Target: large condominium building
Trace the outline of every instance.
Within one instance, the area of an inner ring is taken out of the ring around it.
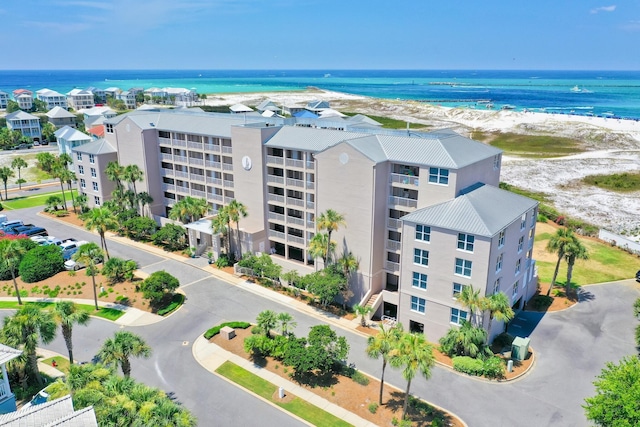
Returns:
[[[250,215],[240,221],[241,248],[232,246],[233,253],[267,252],[282,266],[306,274],[322,267],[322,259],[314,259],[307,247],[317,231],[316,217],[330,208],[344,215],[346,224],[331,235],[336,244],[335,258],[350,251],[359,260],[359,270],[351,279],[352,303],[372,303],[377,315],[401,321],[408,327],[425,332],[433,341],[443,335],[447,328],[470,316],[455,298],[463,286],[472,285],[486,295],[499,291],[506,292],[517,307],[534,295],[533,264],[530,250],[535,224],[537,202],[498,189],[502,151],[446,130],[432,133],[412,133],[383,130],[360,121],[354,123],[341,119],[283,119],[237,114],[210,114],[176,110],[133,112],[105,121],[105,137],[117,151],[117,159],[122,165],[136,164],[144,171],[145,179],[137,188],[154,197],[149,209],[158,217],[166,217],[174,203],[188,195],[208,200],[212,214],[235,198],[246,206]],[[208,220],[188,225],[191,244],[200,252],[221,252],[220,238],[211,231]],[[108,194],[99,194],[100,200],[108,199]],[[500,321],[492,327],[498,332]]]
[[[1,91],[0,92],[0,109],[6,109],[8,104],[9,98],[9,94],[5,92]]]
[[[46,104],[46,109],[49,110],[53,109],[54,107],[58,107],[62,108],[66,110],[68,108],[66,96],[50,89],[45,88],[40,90],[36,91],[36,98],[42,101]]]
[[[41,139],[41,135],[40,118],[20,110],[6,115],[7,125],[8,129],[21,132],[23,136],[30,138],[33,142],[39,142]]]

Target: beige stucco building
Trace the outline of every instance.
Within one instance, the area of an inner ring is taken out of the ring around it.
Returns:
[[[162,222],[175,202],[188,195],[208,200],[212,214],[235,198],[246,206],[250,215],[240,221],[242,248],[231,248],[235,253],[266,252],[286,268],[306,274],[322,267],[322,259],[313,259],[307,248],[316,231],[316,217],[330,208],[344,215],[346,224],[331,235],[337,245],[336,256],[351,251],[359,261],[359,269],[350,282],[354,295],[350,302],[372,305],[376,316],[403,322],[407,328],[424,331],[433,341],[465,316],[454,294],[454,285],[472,285],[486,295],[498,290],[507,293],[517,307],[533,295],[536,286],[532,284],[534,265],[529,247],[535,224],[537,202],[498,189],[502,151],[447,130],[430,133],[391,131],[338,119],[330,120],[264,118],[259,116],[178,111],[137,111],[105,121],[105,139],[115,148],[120,165],[137,164],[146,174],[137,191],[147,191],[155,199],[149,209]],[[191,243],[199,253],[222,251],[219,238],[212,233],[208,220],[188,225]],[[462,235],[474,250],[458,254],[457,244]],[[496,257],[502,255],[503,269],[495,273]],[[415,238],[417,231],[430,237],[428,241]],[[506,275],[508,269],[514,270],[519,262],[518,273]],[[524,217],[528,221],[524,230],[519,228]],[[502,326],[493,321],[496,332]]]

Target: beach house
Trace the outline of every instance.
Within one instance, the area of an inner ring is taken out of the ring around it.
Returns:
[[[49,110],[53,109],[55,107],[59,107],[66,110],[68,107],[67,100],[66,96],[58,92],[45,88],[40,90],[36,91],[36,98],[42,101],[46,104],[46,109]]]
[[[0,92],[0,109],[6,109],[9,99],[9,94],[5,92],[1,91]]]
[[[89,136],[70,126],[66,125],[56,131],[54,134],[56,138],[58,146],[58,154],[67,154],[71,155],[74,148],[87,143],[93,139]]]
[[[535,293],[534,275],[535,263],[530,252],[538,202],[498,189],[502,151],[447,130],[427,133],[385,130],[362,119],[357,121],[304,118],[265,118],[256,114],[224,114],[174,110],[170,111],[135,111],[105,121],[105,138],[114,148],[121,165],[136,164],[144,171],[145,180],[138,184],[138,191],[146,191],[154,200],[148,207],[158,222],[164,222],[175,203],[187,196],[206,199],[212,215],[235,199],[244,204],[250,214],[240,222],[240,247],[234,240],[231,250],[237,254],[249,252],[267,253],[286,270],[307,274],[323,267],[323,259],[313,255],[308,246],[318,230],[316,219],[330,208],[342,214],[347,222],[331,235],[336,244],[335,258],[351,252],[359,261],[358,271],[349,281],[353,294],[348,303],[370,304],[376,317],[392,322],[402,321],[408,329],[425,332],[432,341],[443,335],[446,328],[469,316],[458,302],[454,291],[471,284],[484,295],[505,291],[518,309]],[[187,225],[191,245],[201,254],[211,251],[218,255],[223,251],[220,239],[206,220]],[[102,201],[110,195],[101,186],[95,195]],[[492,334],[499,330],[501,322],[494,322]]]
[[[7,372],[6,365],[8,362],[21,356],[22,351],[0,344],[0,371],[2,375],[0,379],[0,414],[6,414],[16,410],[16,402],[15,395],[12,393]]]
[[[115,98],[124,102],[126,108],[129,109],[135,109],[136,107],[136,94],[132,92],[128,91],[122,91],[116,95]]]
[[[67,94],[68,107],[77,110],[85,109],[93,107],[95,105],[93,93],[89,91],[75,88],[77,89],[70,90]]]
[[[14,101],[18,102],[18,105],[21,110],[28,111],[32,110],[33,106],[33,92],[26,89],[17,89],[13,91],[13,95]]]
[[[54,107],[45,114],[49,118],[49,122],[53,124],[57,129],[59,129],[65,126],[76,127],[76,116],[68,111],[64,108],[59,106]]]
[[[9,130],[13,130],[21,132],[23,136],[30,138],[34,142],[41,142],[41,132],[40,119],[37,117],[21,110],[19,110],[6,115],[7,127]]]

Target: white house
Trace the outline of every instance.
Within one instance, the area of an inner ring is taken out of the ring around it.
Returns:
[[[41,139],[41,134],[40,119],[37,117],[21,110],[8,114],[6,117],[8,129],[20,131],[24,137],[28,137],[35,141],[39,142]]]
[[[91,137],[69,126],[65,126],[58,130],[54,134],[58,142],[59,154],[65,153],[71,155],[73,148],[84,144],[92,141]]]
[[[76,110],[84,109],[93,107],[95,105],[93,93],[89,91],[80,89],[74,89],[67,93],[68,107],[72,108]]]
[[[5,414],[16,410],[16,400],[14,395],[11,390],[6,368],[6,364],[10,361],[18,357],[22,354],[22,351],[0,344],[0,368],[2,375],[0,382],[0,414]]]
[[[45,102],[47,110],[51,110],[55,107],[59,107],[64,109],[68,108],[66,96],[58,92],[45,88],[40,90],[36,91],[36,98],[41,101]]]

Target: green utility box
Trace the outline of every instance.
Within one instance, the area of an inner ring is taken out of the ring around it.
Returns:
[[[513,341],[512,345],[511,354],[511,358],[515,360],[521,361],[525,360],[528,354],[529,350],[530,338],[516,337]]]

